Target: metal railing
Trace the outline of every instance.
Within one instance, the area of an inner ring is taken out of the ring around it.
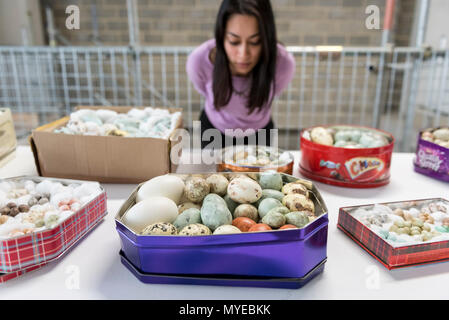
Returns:
[[[422,48],[351,48],[287,47],[295,58],[297,67],[294,79],[286,90],[272,103],[273,119],[280,132],[279,146],[286,149],[297,149],[299,145],[299,131],[303,128],[323,124],[356,124],[379,128],[390,132],[396,137],[396,151],[414,151],[418,130],[431,126],[449,125],[449,51],[440,50],[434,51]],[[191,127],[193,120],[197,120],[204,102],[202,97],[196,92],[186,75],[185,68],[186,58],[193,48],[186,47],[0,47],[0,106],[12,108],[18,137],[25,137],[35,127],[68,114],[78,105],[139,106],[166,106],[183,108],[184,126]]]

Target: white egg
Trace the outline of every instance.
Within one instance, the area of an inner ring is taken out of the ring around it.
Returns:
[[[145,227],[153,223],[164,222],[172,223],[178,217],[178,208],[174,201],[168,198],[159,196],[150,197],[137,203],[125,212],[122,218],[122,222],[136,233],[140,233]]]
[[[173,175],[163,175],[154,178],[144,183],[139,189],[137,193],[136,201],[139,202],[153,196],[160,196],[168,198],[172,200],[178,205],[183,194],[184,189],[185,185],[181,178]]]

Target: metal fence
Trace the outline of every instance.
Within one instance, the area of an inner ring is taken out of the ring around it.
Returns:
[[[347,48],[287,47],[296,59],[296,74],[288,89],[273,102],[273,119],[280,132],[279,146],[286,149],[297,149],[299,145],[299,130],[310,126],[323,124],[353,124],[371,126],[391,132],[396,138],[396,151],[414,151],[418,131],[426,127],[449,125],[449,51],[434,51],[422,48]],[[77,105],[134,106],[166,106],[183,108],[184,126],[191,127],[193,120],[197,120],[204,101],[188,80],[185,70],[186,58],[193,48],[185,47],[0,47],[0,106],[11,108],[14,115],[18,137],[26,137],[33,128],[70,113]]]

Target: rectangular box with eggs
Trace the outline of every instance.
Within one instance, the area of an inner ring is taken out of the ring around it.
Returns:
[[[21,275],[28,271],[33,270],[59,258],[64,254],[90,231],[107,215],[106,196],[105,190],[100,186],[101,192],[95,196],[71,215],[63,220],[55,226],[47,229],[0,240],[0,282],[8,280]],[[59,182],[64,185],[86,183],[86,181],[63,179],[47,178],[28,176],[23,176],[5,179],[0,181],[17,181],[30,180],[36,183],[46,180],[54,182]]]
[[[359,209],[364,210],[372,209],[375,206],[387,206],[391,208],[414,208],[419,207],[423,208],[431,203],[438,202],[444,204],[446,208],[449,208],[449,201],[439,198],[433,199],[427,199],[407,201],[402,201],[340,208],[337,227],[341,230],[388,269],[394,269],[418,265],[449,260],[449,227],[444,227],[444,239],[432,239],[425,241],[416,241],[408,243],[402,243],[398,242],[395,246],[393,242],[387,240],[391,231],[386,235],[382,236],[371,227],[365,224],[360,220],[354,216]],[[448,220],[449,222],[449,213],[447,215]]]
[[[64,126],[70,121],[68,116],[33,130],[30,141],[38,173],[42,176],[73,179],[90,180],[108,183],[139,183],[153,177],[174,171],[170,158],[171,149],[175,142],[170,135],[168,139],[148,137],[129,137],[82,135],[58,133],[53,131]],[[76,109],[86,109],[97,110],[102,109],[115,111],[119,113],[125,113],[134,108],[143,109],[135,107],[95,107],[83,106]],[[172,113],[183,111],[178,108],[158,108],[154,109],[165,109]],[[176,124],[174,129],[182,127],[182,115]]]
[[[262,232],[197,236],[139,235],[125,225],[121,220],[126,211],[136,203],[136,196],[141,184],[136,188],[122,206],[116,217],[116,228],[120,237],[123,263],[142,281],[152,283],[175,283],[208,284],[211,280],[213,284],[224,285],[300,288],[304,279],[312,277],[323,270],[326,259],[328,220],[327,209],[321,196],[314,184],[310,183],[313,188],[309,189],[317,218],[300,229],[277,230]],[[282,173],[283,183],[295,182],[298,178]],[[243,173],[228,173],[225,175],[237,175]]]

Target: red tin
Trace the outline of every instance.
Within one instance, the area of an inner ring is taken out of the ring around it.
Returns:
[[[313,127],[306,129],[301,132],[300,143],[301,154],[299,168],[300,173],[306,177],[317,181],[332,185],[354,188],[370,188],[383,186],[389,183],[391,161],[394,145],[394,137],[389,133],[376,129],[362,126],[344,125],[332,125],[327,127],[351,129],[368,129],[384,135],[391,142],[386,146],[374,148],[345,148],[323,145],[316,143],[304,138],[304,132],[313,129]]]
[[[41,266],[56,259],[64,253],[75,243],[83,237],[106,216],[107,212],[106,201],[106,193],[102,187],[102,192],[72,215],[51,229],[6,239],[0,241],[0,272],[7,274],[15,273],[18,276],[30,270],[35,266]],[[86,182],[76,180],[47,178],[39,177],[24,177],[5,179],[3,180],[19,180],[28,179],[37,182],[45,180],[52,180],[60,182],[63,184],[80,183]],[[12,275],[5,277],[10,279]]]
[[[412,266],[445,261],[449,261],[449,241],[425,242],[417,244],[395,247],[390,244],[350,214],[353,209],[374,206],[372,205],[366,205],[340,208],[337,227],[341,230],[389,270]],[[447,202],[447,200],[439,198],[434,199],[412,200],[416,203],[432,201],[442,201]],[[393,204],[398,204],[411,201],[382,203],[386,205]]]

